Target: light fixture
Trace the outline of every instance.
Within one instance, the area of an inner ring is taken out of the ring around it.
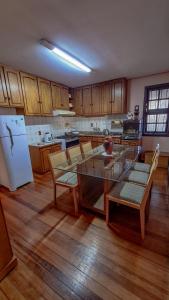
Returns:
[[[40,42],[42,45],[50,50],[59,57],[63,59],[63,60],[77,68],[82,71],[89,72],[93,71],[88,67],[66,52],[59,48],[47,41],[43,39]]]

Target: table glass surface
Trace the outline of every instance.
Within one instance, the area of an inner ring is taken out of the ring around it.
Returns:
[[[134,163],[137,159],[142,148],[138,146],[134,147],[130,147],[125,145],[120,145],[114,144],[112,155],[106,155],[103,145],[94,148],[83,156],[81,155],[73,157],[73,163],[67,166],[67,162],[60,164],[58,163],[54,169],[62,171],[63,173],[72,172],[72,176],[76,174],[87,176],[119,182],[123,180],[124,174],[132,168]]]

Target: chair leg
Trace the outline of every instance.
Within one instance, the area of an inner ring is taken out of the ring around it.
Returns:
[[[140,218],[141,232],[141,236],[143,240],[145,236],[145,213],[144,209],[140,209]]]
[[[57,199],[56,201],[57,195],[57,190],[56,189],[57,185],[55,183],[54,185],[54,204],[57,205]]]
[[[105,196],[106,212],[106,223],[108,226],[109,220],[109,199]]]
[[[72,189],[73,195],[74,204],[75,210],[75,215],[78,216],[78,201],[76,193],[76,188],[74,188]]]

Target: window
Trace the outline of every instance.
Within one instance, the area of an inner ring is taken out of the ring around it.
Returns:
[[[160,136],[169,136],[169,83],[167,84],[163,84],[145,87],[145,96],[143,114],[143,135],[147,135],[149,136],[153,135]]]

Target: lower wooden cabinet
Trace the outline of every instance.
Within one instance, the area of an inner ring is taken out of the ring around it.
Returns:
[[[31,145],[29,147],[33,171],[39,173],[44,173],[49,171],[50,169],[49,161],[48,159],[48,155],[51,153],[57,152],[61,150],[61,145],[59,144],[56,144],[52,145],[40,147]]]
[[[11,246],[7,229],[5,218],[3,211],[3,209],[0,200],[0,281],[7,275],[9,271],[10,271],[16,266],[17,262],[16,258],[13,255],[12,249]]]
[[[122,140],[121,143],[122,145],[135,146],[141,146],[142,144],[142,140],[140,139],[138,140]]]

